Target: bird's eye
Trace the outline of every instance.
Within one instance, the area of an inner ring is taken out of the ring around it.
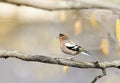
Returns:
[[[60,37],[65,35],[61,33],[59,35]]]

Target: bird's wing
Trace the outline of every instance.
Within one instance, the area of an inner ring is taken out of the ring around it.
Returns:
[[[65,43],[65,46],[70,50],[74,51],[78,51],[82,54],[90,56],[94,56],[91,54],[87,51],[82,48],[82,47],[72,43]]]
[[[78,51],[79,51],[80,46],[79,46],[75,44],[69,43],[65,43],[65,45],[69,50]]]

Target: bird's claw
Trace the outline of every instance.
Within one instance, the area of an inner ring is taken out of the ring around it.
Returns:
[[[67,57],[64,59],[74,61],[74,56],[70,57]]]
[[[74,57],[70,57],[72,58],[69,60],[74,61]]]

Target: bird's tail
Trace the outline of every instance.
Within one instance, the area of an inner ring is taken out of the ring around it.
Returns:
[[[96,56],[92,54],[88,51],[84,50],[83,48],[79,48],[80,53],[88,56],[91,56],[96,59],[98,60],[100,59]]]
[[[79,52],[82,54],[90,56],[94,56],[91,54],[89,54],[91,53],[85,50],[81,47],[79,47]]]
[[[90,56],[94,56],[91,54],[89,54],[91,53],[85,50],[82,50],[81,53],[82,54]]]
[[[103,62],[102,59],[92,54],[88,51],[84,50],[82,50],[81,53],[82,54],[89,56],[91,56],[96,59],[100,61],[101,62]]]

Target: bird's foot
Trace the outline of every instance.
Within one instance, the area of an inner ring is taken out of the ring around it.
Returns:
[[[74,61],[74,56],[72,56],[70,60],[73,61]]]
[[[74,56],[70,56],[72,57],[67,57],[64,59],[74,61]]]

